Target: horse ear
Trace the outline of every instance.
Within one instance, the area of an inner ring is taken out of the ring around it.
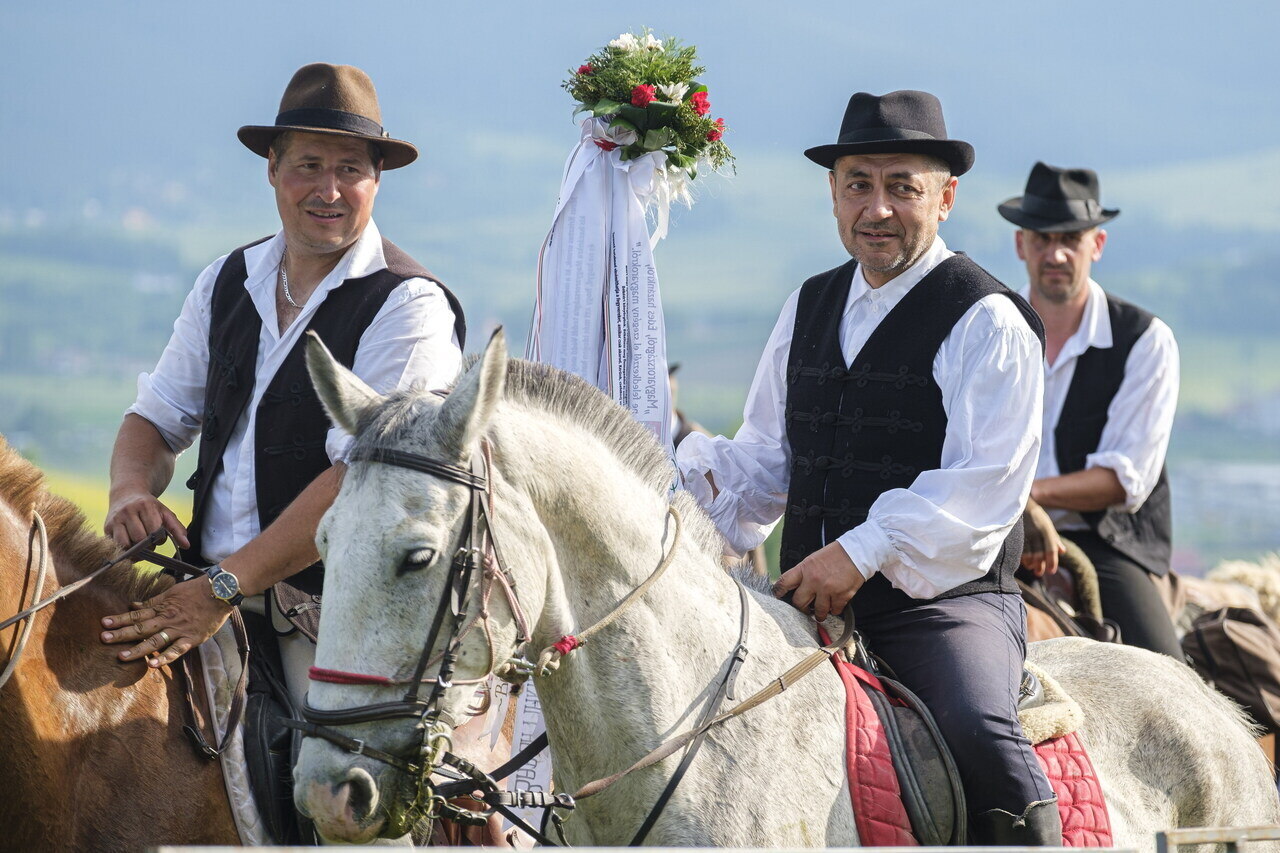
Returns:
[[[320,400],[333,423],[351,435],[356,435],[358,425],[362,417],[382,402],[382,397],[352,372],[337,361],[314,331],[307,331],[306,359],[308,370]]]
[[[505,386],[507,354],[504,330],[499,326],[494,332],[481,357],[461,377],[442,405],[438,422],[442,431],[442,437],[460,450],[465,450],[478,440],[493,414]]]

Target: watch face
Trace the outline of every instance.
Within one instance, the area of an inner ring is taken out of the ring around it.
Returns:
[[[217,597],[225,601],[230,599],[236,595],[239,591],[238,582],[235,576],[228,572],[223,571],[211,579],[213,594]]]

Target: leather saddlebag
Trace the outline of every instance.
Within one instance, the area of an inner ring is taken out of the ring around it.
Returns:
[[[1280,628],[1266,616],[1251,608],[1227,607],[1201,614],[1195,620],[1191,629],[1182,639],[1182,646],[1197,671],[1217,689],[1243,706],[1255,722],[1272,732],[1280,732]]]

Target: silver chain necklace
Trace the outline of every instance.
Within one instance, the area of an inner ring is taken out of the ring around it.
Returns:
[[[283,289],[283,294],[288,304],[297,309],[302,309],[303,306],[294,300],[291,295],[287,275],[285,268],[285,256],[283,253],[279,268],[280,276]]]

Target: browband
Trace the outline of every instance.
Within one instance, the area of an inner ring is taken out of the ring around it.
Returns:
[[[371,461],[411,469],[446,479],[473,489],[483,491],[487,486],[487,479],[461,467],[441,462],[416,454],[389,448],[357,448],[349,455],[349,461]]]

